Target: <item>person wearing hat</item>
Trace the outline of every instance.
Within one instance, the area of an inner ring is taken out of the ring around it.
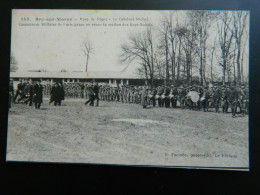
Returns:
[[[88,92],[89,100],[85,102],[85,104],[86,106],[89,102],[90,104],[90,106],[94,106],[94,102],[95,96],[93,89],[93,86],[92,85],[88,87]]]
[[[41,105],[43,102],[43,88],[40,82],[40,80],[38,80],[34,86],[33,91],[34,92],[34,96],[33,100],[35,104],[35,108],[38,109],[40,109]]]
[[[203,90],[203,92],[202,96],[200,100],[201,102],[200,104],[202,105],[203,109],[204,112],[208,111],[209,106],[210,92],[209,87],[207,86],[205,86]]]
[[[230,87],[228,86],[226,86],[222,91],[222,111],[223,113],[227,113],[230,103],[229,100]]]
[[[153,107],[157,106],[156,105],[156,99],[157,89],[155,88],[153,88],[151,92],[151,98],[150,99],[152,102]]]
[[[28,84],[27,88],[27,92],[26,92],[28,95],[27,100],[26,98],[25,103],[26,105],[29,101],[29,106],[32,106],[34,91],[34,87],[32,83],[31,84],[31,80]]]
[[[57,86],[58,94],[57,105],[61,106],[61,101],[65,99],[65,92],[63,87],[61,83],[58,83],[58,88]]]
[[[162,98],[161,97],[164,91],[163,87],[162,86],[158,86],[157,94],[158,96],[158,106],[161,107],[162,107]]]
[[[177,102],[178,92],[177,87],[173,86],[170,93],[172,97],[171,98],[171,102],[172,108],[176,108],[177,106]]]
[[[186,89],[182,86],[179,87],[178,98],[179,103],[180,101],[181,109],[185,109],[184,108],[185,104],[184,106],[185,102],[185,98],[187,94],[187,93]]]
[[[215,85],[214,88],[213,92],[212,97],[214,104],[215,112],[218,112],[220,103],[222,96],[222,92],[219,86]]]
[[[95,85],[93,87],[94,96],[93,105],[94,103],[95,98],[97,100],[96,105],[97,106],[99,106],[99,100],[100,100],[99,96],[99,92],[100,86],[97,84],[99,83],[95,83]]]
[[[26,85],[26,83],[21,81],[21,79],[19,83],[18,82],[16,93],[14,99],[14,104],[19,94],[20,98],[18,99],[18,103],[19,102],[26,97],[25,94],[25,90],[24,92]]]
[[[231,108],[232,116],[234,119],[235,117],[237,108],[238,98],[238,92],[236,88],[236,85],[232,85],[230,90],[229,93],[228,102],[229,100]]]
[[[245,106],[246,94],[243,92],[245,92],[244,87],[245,89],[244,85],[241,85],[241,87],[237,86],[237,88],[236,88],[238,92],[238,106],[241,114],[242,113],[244,116],[246,112],[244,111],[246,110]]]
[[[148,97],[147,91],[147,87],[145,86],[143,86],[141,94],[141,104],[145,110],[146,107],[147,109],[147,95]]]
[[[164,102],[166,108],[170,108],[170,97],[169,96],[171,91],[169,87],[165,87],[164,93],[165,97]]]

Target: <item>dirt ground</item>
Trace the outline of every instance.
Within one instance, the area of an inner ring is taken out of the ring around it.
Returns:
[[[230,113],[226,114],[210,112],[184,110],[178,109],[151,107],[144,109],[139,105],[100,101],[100,106],[96,107],[84,106],[84,99],[66,99],[59,108],[52,105],[48,105],[48,99],[45,98],[41,109],[38,110],[23,104],[14,104],[9,114],[7,157],[7,161],[25,161],[58,162],[97,163],[105,164],[146,165],[187,166],[222,167],[248,167],[248,117],[239,116],[232,118]]]

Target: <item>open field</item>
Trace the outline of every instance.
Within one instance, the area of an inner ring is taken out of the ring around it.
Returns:
[[[182,166],[231,167],[248,167],[248,117],[239,116],[233,119],[230,113],[228,114],[165,108],[152,108],[144,109],[139,105],[100,101],[100,107],[96,107],[84,106],[84,99],[66,99],[59,108],[49,104],[46,98],[40,111],[33,108],[22,104],[15,104],[9,114],[8,140],[7,151],[7,160],[12,161],[68,162],[114,164],[153,165]]]

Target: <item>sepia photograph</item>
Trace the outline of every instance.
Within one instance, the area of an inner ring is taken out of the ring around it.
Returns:
[[[77,163],[111,165],[170,167],[237,170],[249,171],[249,35],[250,11],[178,10],[67,10],[12,9],[11,38],[8,127],[6,161],[26,162]]]

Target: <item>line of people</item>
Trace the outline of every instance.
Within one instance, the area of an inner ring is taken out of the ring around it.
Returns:
[[[86,85],[85,85],[82,83],[63,83],[63,87],[66,97],[79,98],[84,98],[86,95]],[[53,87],[54,86],[48,83],[47,84],[43,84],[43,94],[46,95],[50,95]]]
[[[144,104],[144,97],[148,97],[146,99],[148,105],[170,108],[177,108],[177,101],[181,109],[187,108],[193,110],[200,110],[209,111],[209,108],[213,108],[217,113],[222,106],[222,112],[227,113],[229,108],[231,108],[232,116],[235,117],[238,107],[240,113],[244,114],[248,114],[248,101],[249,103],[248,89],[245,85],[239,86],[234,85],[230,86],[226,86],[216,85],[209,87],[210,86],[203,87],[199,85],[183,86],[178,87],[173,85],[169,87],[165,86],[159,86],[153,89],[146,87],[124,85],[120,87],[116,87],[105,85],[100,87],[100,94],[101,100],[106,101],[113,101],[125,103],[129,103]],[[194,92],[195,98],[191,97],[190,92]]]
[[[187,108],[193,110],[202,110],[207,111],[211,108],[218,112],[221,107],[223,113],[228,112],[229,107],[231,111],[234,118],[238,107],[241,114],[248,114],[248,105],[249,100],[248,93],[248,87],[244,85],[240,86],[233,85],[231,86],[226,86],[216,85],[209,87],[210,86],[203,87],[199,85],[183,86],[159,86],[152,89],[145,86],[122,85],[117,87],[106,84],[101,86],[97,83],[93,85],[88,85],[81,83],[66,84],[56,83],[48,89],[50,97],[50,105],[53,101],[55,106],[61,105],[61,101],[70,95],[73,97],[87,97],[90,99],[84,104],[94,106],[94,100],[97,100],[97,107],[99,104],[99,100],[120,102],[125,103],[130,103],[141,104],[146,107],[148,105],[170,108],[177,108],[177,101],[179,107],[182,109]],[[17,85],[17,89],[14,96],[14,92],[10,93],[10,97],[13,97],[13,102],[15,102],[18,97],[18,102],[22,101],[31,106],[34,101],[36,108],[40,108],[42,101],[42,96],[47,85],[41,85],[39,80],[35,83],[29,82],[21,82]],[[68,94],[68,88],[78,89],[73,91],[76,95]],[[190,96],[190,92],[195,92],[197,99]],[[13,91],[13,83],[10,86],[11,91]]]

